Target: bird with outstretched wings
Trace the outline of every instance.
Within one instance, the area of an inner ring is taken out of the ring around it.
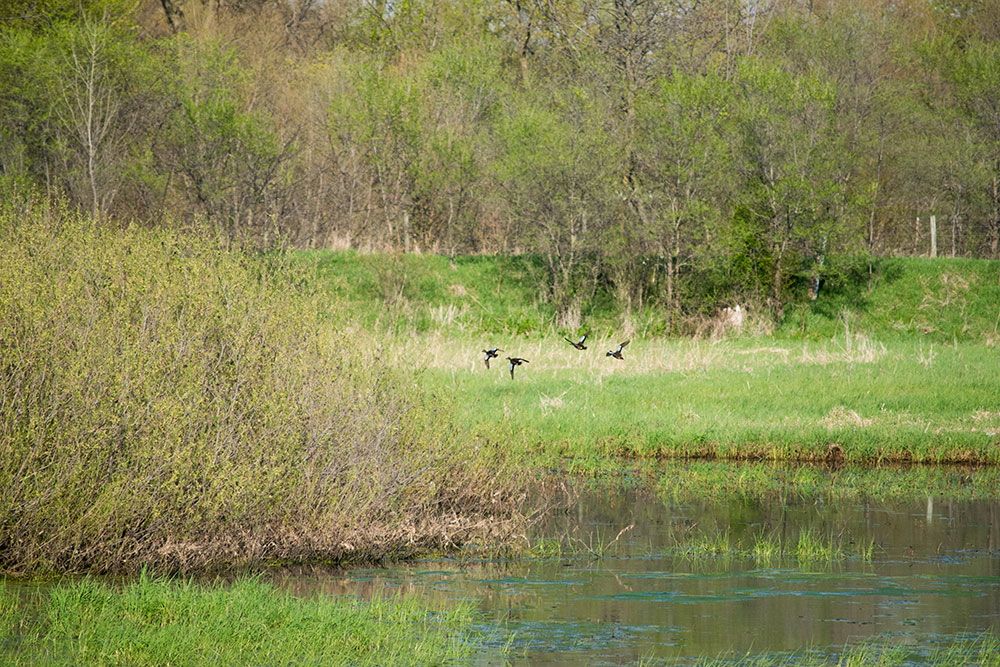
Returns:
[[[514,368],[524,363],[528,363],[530,362],[526,359],[515,357],[506,357],[509,362],[509,371],[512,380],[514,376]]]
[[[585,341],[590,334],[590,330],[589,330],[581,336],[578,342],[575,342],[568,338],[563,338],[568,342],[575,348],[579,350],[584,350],[588,348],[584,345]]]
[[[607,351],[606,356],[610,356],[623,361],[622,351],[624,347],[628,345],[630,341],[626,340],[618,345],[617,350],[611,350]]]
[[[487,369],[489,369],[490,363],[490,359],[498,357],[499,351],[503,351],[502,349],[496,347],[489,349],[484,349],[483,351],[485,355],[484,360],[485,365]]]

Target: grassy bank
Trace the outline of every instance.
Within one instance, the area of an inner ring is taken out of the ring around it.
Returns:
[[[837,460],[866,464],[895,461],[938,463],[997,463],[1000,438],[1000,377],[996,372],[996,349],[981,345],[938,346],[906,341],[884,344],[861,337],[822,342],[745,339],[718,342],[683,340],[633,341],[623,362],[603,356],[614,339],[596,339],[591,350],[580,352],[557,339],[514,344],[490,339],[531,362],[518,368],[512,381],[504,365],[487,370],[477,356],[476,340],[427,338],[399,342],[399,359],[417,355],[431,365],[423,383],[437,392],[447,392],[463,398],[462,418],[484,430],[498,429],[513,446],[549,465],[566,456],[583,466],[610,456],[755,458],[816,461]]]
[[[33,595],[18,594],[0,583],[0,662],[10,665],[177,665],[214,664],[437,665],[467,660],[474,654],[477,639],[467,631],[472,610],[459,604],[446,610],[423,607],[413,599],[375,599],[369,602],[340,598],[320,597],[296,598],[254,578],[224,585],[207,586],[142,577],[120,587],[91,580],[64,583]]]
[[[0,566],[6,572],[136,570],[145,565],[167,570],[184,570],[278,559],[372,560],[471,542],[496,542],[516,526],[509,473],[498,453],[454,427],[446,401],[427,401],[409,374],[389,368],[371,356],[369,339],[354,347],[355,333],[331,325],[337,305],[317,289],[315,275],[283,253],[257,254],[162,225],[154,229],[98,221],[32,200],[4,203],[0,211],[0,446]]]
[[[477,335],[536,338],[575,332],[582,326],[613,336],[656,338],[672,332],[707,335],[718,331],[721,323],[709,314],[675,314],[672,318],[653,301],[628,310],[611,291],[599,287],[593,295],[580,295],[579,308],[561,312],[542,297],[546,271],[541,258],[530,256],[465,256],[361,254],[351,251],[301,252],[303,261],[317,261],[324,288],[367,326],[406,334],[440,332],[450,336]],[[877,258],[869,275],[867,261],[849,261],[824,283],[816,300],[808,299],[808,283],[796,286],[782,322],[770,323],[752,311],[743,333],[773,332],[780,338],[826,340],[849,333],[882,340],[911,339],[931,343],[977,342],[993,346],[1000,341],[1000,261],[953,258]]]
[[[761,502],[778,501],[798,501],[830,503],[875,501],[882,502],[921,500],[929,496],[951,500],[993,500],[1000,485],[1000,468],[993,466],[962,467],[946,466],[885,466],[871,467],[852,465],[778,465],[768,462],[751,462],[736,466],[716,461],[676,461],[657,467],[657,486],[664,497],[674,502],[689,502],[711,497],[720,501],[736,500]]]
[[[674,502],[690,502],[710,498],[720,501],[733,500],[759,502],[781,501],[834,503],[883,502],[922,500],[928,497],[945,498],[952,501],[994,500],[1000,487],[1000,468],[993,466],[963,467],[925,466],[886,466],[870,467],[854,465],[776,465],[770,462],[749,462],[738,466],[716,461],[675,461],[657,467],[657,486],[664,498]]]

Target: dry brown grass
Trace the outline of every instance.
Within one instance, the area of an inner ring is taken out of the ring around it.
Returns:
[[[697,338],[634,340],[624,349],[624,362],[605,355],[626,340],[626,336],[588,338],[586,351],[576,350],[555,334],[543,339],[516,339],[509,341],[498,338],[471,340],[464,335],[450,335],[445,328],[435,332],[394,338],[387,342],[386,354],[405,365],[408,360],[419,360],[424,367],[449,369],[455,372],[477,372],[483,369],[481,348],[499,346],[512,356],[530,359],[529,373],[549,376],[570,371],[584,375],[597,382],[610,375],[635,375],[685,373],[731,368],[747,371],[781,365],[824,365],[846,363],[875,363],[887,354],[886,346],[863,335],[854,335],[848,340],[761,345],[754,339],[718,340]],[[504,363],[501,358],[491,364]],[[510,380],[508,375],[497,380]]]

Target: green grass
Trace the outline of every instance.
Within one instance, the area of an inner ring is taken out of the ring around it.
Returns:
[[[541,258],[532,256],[458,256],[363,254],[350,251],[309,251],[298,254],[304,262],[317,262],[324,287],[337,300],[351,305],[352,314],[367,326],[400,333],[441,332],[448,336],[487,335],[536,338],[591,328],[596,332],[650,338],[664,334],[666,314],[654,301],[635,311],[627,311],[608,289],[599,287],[595,296],[580,299],[579,308],[561,312],[544,299],[544,266]],[[882,340],[909,339],[928,343],[977,342],[995,346],[1000,340],[1000,261],[975,259],[879,258],[874,263],[870,282],[865,258],[847,258],[822,287],[819,299],[807,300],[807,285],[795,285],[775,333],[781,338],[819,340],[859,333]],[[681,316],[687,331],[713,332],[716,322]],[[772,330],[773,324],[761,322],[751,309],[754,330]]]
[[[205,585],[142,576],[119,587],[89,579],[59,584],[31,601],[0,585],[0,662],[12,665],[118,665],[276,664],[349,665],[437,665],[469,660],[476,652],[476,638],[470,631],[472,608],[462,604],[446,609],[429,608],[412,598],[375,599],[369,602],[322,596],[297,598],[257,579],[244,579],[231,584]]]
[[[724,656],[716,658],[703,658],[692,663],[698,667],[827,667],[832,664],[841,667],[900,667],[917,664],[932,667],[963,667],[967,665],[976,665],[980,667],[997,667],[1000,663],[1000,641],[993,633],[959,637],[948,644],[924,650],[902,644],[890,638],[875,638],[846,648],[834,657],[823,651],[800,651],[784,654],[749,654],[742,656]]]
[[[531,362],[518,368],[512,381],[504,366],[487,370],[478,358],[478,341],[427,336],[401,342],[394,356],[407,359],[418,355],[428,366],[423,385],[433,392],[457,396],[464,407],[459,416],[484,431],[497,430],[503,439],[544,466],[568,462],[580,470],[615,456],[658,457],[704,457],[820,461],[830,459],[869,464],[893,461],[991,463],[1000,462],[1000,383],[994,348],[972,343],[929,347],[913,340],[883,344],[864,338],[816,343],[753,338],[730,341],[634,341],[623,363],[603,357],[612,338],[596,339],[591,350],[579,353],[557,339],[520,343],[489,339]]]
[[[870,542],[865,544],[845,543],[832,536],[822,536],[805,529],[793,538],[784,538],[778,535],[761,533],[735,538],[727,531],[710,532],[706,534],[684,535],[678,542],[662,551],[665,555],[677,557],[694,562],[700,562],[706,559],[727,561],[740,560],[753,562],[756,567],[772,567],[794,563],[804,567],[817,564],[825,565],[850,559],[872,562],[875,550],[874,543]]]
[[[710,461],[678,461],[664,464],[658,468],[659,480],[657,484],[661,495],[675,502],[689,502],[708,497],[718,500],[837,502],[889,501],[921,499],[929,496],[954,500],[994,500],[1000,488],[1000,468],[993,466],[964,467],[911,465],[899,466],[889,465],[873,467],[856,465],[832,466],[798,465],[794,466],[776,465],[770,462],[746,462],[739,465]]]
[[[829,338],[847,329],[882,339],[910,338],[939,343],[977,341],[994,345],[1000,341],[1000,261],[956,258],[883,258],[877,260],[870,290],[866,267],[859,264],[835,284],[821,290],[821,297],[814,302],[789,307],[778,333],[783,336],[799,336],[804,332],[807,337],[817,339]]]
[[[437,255],[419,255],[359,254],[353,251],[318,251],[301,253],[302,261],[317,262],[319,276],[328,292],[340,302],[349,305],[351,319],[367,327],[394,332],[428,332],[444,328],[473,332],[492,332],[519,335],[535,332],[552,324],[556,310],[538,299],[538,286],[544,273],[540,259],[527,256],[464,256],[453,259]]]
[[[831,459],[868,464],[903,462],[995,464],[1000,461],[1000,374],[995,373],[1000,322],[1000,261],[954,259],[882,259],[875,261],[869,289],[867,263],[849,262],[824,287],[818,300],[789,303],[773,334],[760,335],[770,327],[751,311],[751,334],[723,333],[715,319],[691,326],[712,337],[662,338],[664,314],[654,305],[638,312],[624,312],[609,294],[600,293],[575,312],[558,313],[540,297],[541,263],[530,257],[461,257],[364,255],[328,251],[301,255],[318,261],[321,280],[365,322],[386,333],[387,356],[401,366],[426,368],[421,383],[432,395],[458,397],[460,420],[513,450],[530,466],[570,465],[573,469],[601,468],[611,457],[706,457],[817,461]],[[573,350],[561,338],[592,329],[588,351]],[[505,351],[489,372],[482,366],[480,349],[497,345]],[[527,357],[513,381],[505,374],[505,355]],[[630,338],[624,363],[607,358],[603,352]]]

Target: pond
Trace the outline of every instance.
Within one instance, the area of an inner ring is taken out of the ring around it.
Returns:
[[[1000,632],[1000,501],[952,500],[933,496],[905,502],[841,501],[733,498],[671,501],[642,479],[625,482],[579,484],[566,502],[533,527],[530,542],[537,557],[514,561],[423,560],[393,567],[334,573],[323,569],[293,568],[275,574],[281,585],[299,593],[368,596],[376,594],[412,593],[443,601],[469,601],[480,610],[482,629],[492,637],[488,650],[508,646],[507,660],[515,664],[590,665],[684,663],[696,658],[777,655],[808,649],[811,655],[833,659],[848,647],[869,640],[904,647],[913,661],[937,648],[986,631]],[[503,663],[487,651],[481,664]],[[807,541],[822,548],[808,552],[798,548]]]

